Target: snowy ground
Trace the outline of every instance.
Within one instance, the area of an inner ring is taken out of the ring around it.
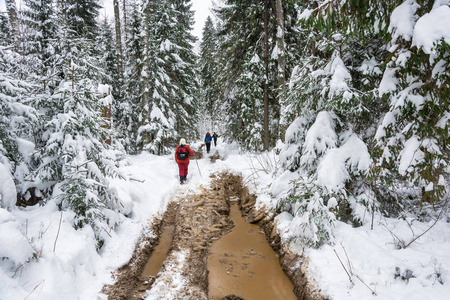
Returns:
[[[15,208],[10,212],[0,208],[0,257],[10,257],[21,264],[12,267],[8,260],[0,260],[0,300],[34,299],[107,299],[101,292],[102,287],[113,282],[111,273],[128,262],[139,238],[150,229],[148,225],[166,209],[168,202],[174,195],[196,190],[199,185],[209,185],[209,174],[226,170],[242,173],[245,182],[258,197],[258,205],[272,207],[276,204],[269,196],[271,189],[287,186],[290,178],[287,174],[274,184],[272,176],[260,170],[275,168],[275,156],[267,155],[257,158],[239,152],[232,146],[219,144],[218,150],[224,159],[212,164],[206,155],[198,161],[191,161],[187,186],[180,186],[177,174],[178,170],[172,155],[160,157],[144,154],[130,158],[131,164],[122,168],[134,181],[113,180],[125,210],[131,212],[110,235],[100,252],[96,252],[96,243],[90,226],[76,232],[67,220],[71,220],[68,212],[62,213],[51,203],[41,207]],[[448,299],[450,292],[450,225],[445,220],[439,222],[426,234],[406,249],[396,250],[393,234],[407,242],[412,238],[414,232],[417,236],[431,225],[415,222],[410,229],[404,221],[386,219],[377,215],[374,225],[374,230],[370,230],[370,222],[357,229],[339,222],[335,229],[335,246],[324,246],[319,250],[307,250],[310,274],[324,294],[332,299]],[[282,235],[289,224],[289,218],[283,218],[277,228]],[[302,249],[292,244],[292,250],[302,253]],[[351,275],[352,283],[337,256]],[[34,253],[34,258],[28,262],[29,253]],[[190,145],[195,150],[199,147],[198,143]],[[401,275],[395,279],[396,267]],[[413,276],[407,280],[401,280],[409,274]],[[212,153],[217,149],[212,146]],[[373,290],[377,296],[372,295]]]

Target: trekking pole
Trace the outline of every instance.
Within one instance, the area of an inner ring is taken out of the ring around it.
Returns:
[[[201,177],[202,178],[203,178],[199,167],[197,159],[195,159],[198,169],[199,173]]]

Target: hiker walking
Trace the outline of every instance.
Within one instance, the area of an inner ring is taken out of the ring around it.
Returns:
[[[212,136],[214,141],[214,145],[216,148],[217,142],[218,134],[217,136],[216,132],[214,132]]]
[[[188,176],[189,157],[190,155],[194,155],[195,153],[194,151],[190,149],[189,145],[186,144],[186,140],[184,138],[180,138],[180,145],[177,146],[175,152],[175,160],[177,163],[179,168],[180,184],[183,184],[186,180],[187,174]]]
[[[209,132],[207,132],[204,140],[206,145],[207,151],[208,155],[209,154],[211,145],[212,138]]]

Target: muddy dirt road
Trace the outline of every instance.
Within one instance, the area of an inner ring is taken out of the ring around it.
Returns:
[[[209,188],[199,187],[200,193],[173,200],[162,219],[155,223],[153,231],[158,233],[158,237],[144,237],[136,249],[130,263],[119,270],[115,275],[115,284],[104,288],[104,293],[108,295],[108,299],[245,299],[322,299],[318,293],[310,288],[301,266],[302,258],[285,252],[279,244],[279,238],[274,232],[272,218],[254,209],[255,196],[249,194],[247,189],[242,184],[242,178],[236,175],[225,173],[213,177]],[[248,220],[261,226],[247,224],[240,215],[241,211],[246,215]],[[234,203],[230,219],[230,202]],[[236,241],[236,232],[240,233]],[[251,292],[257,288],[259,292]],[[270,266],[265,264],[270,261]],[[234,279],[238,279],[238,285]]]

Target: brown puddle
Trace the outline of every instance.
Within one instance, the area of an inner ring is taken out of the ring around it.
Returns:
[[[213,300],[222,298],[228,295],[234,295],[239,296],[247,300],[258,299],[297,299],[293,292],[293,284],[281,268],[279,261],[275,253],[266,240],[264,234],[257,225],[248,223],[241,216],[239,208],[236,204],[231,204],[230,217],[236,226],[230,232],[213,243],[210,248],[210,254],[207,259],[209,274],[209,298]]]
[[[172,242],[175,226],[171,224],[163,226],[158,245],[156,246],[151,254],[149,259],[145,266],[141,276],[143,283],[138,289],[137,293],[138,298],[142,297],[144,293],[148,286],[152,284],[154,279],[163,265],[164,261],[166,258]]]

